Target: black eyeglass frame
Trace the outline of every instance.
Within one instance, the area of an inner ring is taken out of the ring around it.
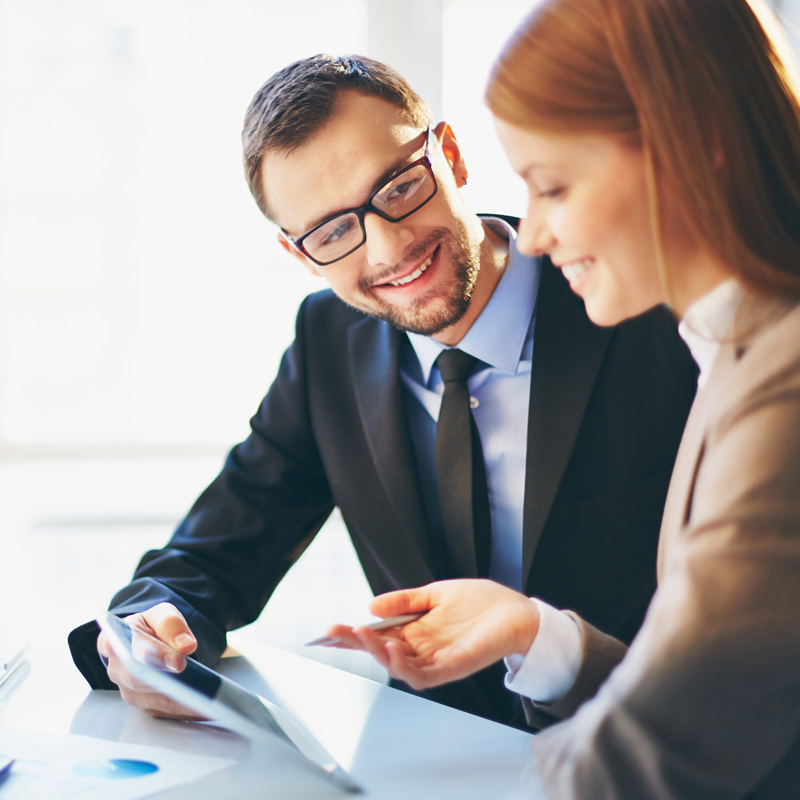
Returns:
[[[383,219],[393,223],[403,220],[415,213],[427,204],[438,193],[438,183],[434,174],[431,156],[432,145],[435,139],[434,129],[429,125],[427,129],[425,153],[421,157],[392,175],[373,192],[361,207],[343,210],[322,221],[295,239],[285,232],[281,231],[289,243],[306,257],[319,266],[328,266],[349,256],[363,245],[366,241],[366,232],[364,218],[367,212],[374,213]],[[391,183],[404,173],[421,165],[425,167],[433,182],[433,191],[421,204],[410,211],[398,217],[391,217],[387,213],[372,205],[373,199]],[[361,230],[362,237],[360,242],[344,254],[330,261],[321,261],[313,257],[304,247],[303,241],[319,229],[328,224],[333,220],[353,213],[357,217]]]

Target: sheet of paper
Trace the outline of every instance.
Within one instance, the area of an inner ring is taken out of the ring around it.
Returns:
[[[235,763],[231,760],[203,755],[196,755],[153,747],[113,742],[84,736],[43,734],[0,729],[0,754],[16,760],[9,773],[0,784],[0,799],[5,800],[41,800],[45,798],[85,798],[89,800],[112,797],[116,800],[134,800],[201,777]]]

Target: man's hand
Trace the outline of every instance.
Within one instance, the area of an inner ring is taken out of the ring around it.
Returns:
[[[341,639],[342,646],[367,650],[395,678],[403,680],[417,691],[464,678],[513,653],[526,654],[538,632],[539,616],[536,604],[523,595],[489,580],[463,580],[440,581],[421,588],[393,592],[375,597],[369,609],[375,616],[386,617],[424,611],[425,616],[402,627],[376,632],[366,627],[352,628],[340,625],[331,628],[326,635]]]
[[[119,687],[122,698],[129,704],[137,707],[154,717],[193,720],[204,719],[193,711],[158,693],[148,686],[138,681],[126,671],[114,653],[106,635],[101,631],[97,641],[98,652],[107,662],[107,671],[109,679]],[[187,657],[197,649],[197,642],[180,611],[170,603],[161,603],[144,612],[130,616],[126,620],[133,628],[145,631]],[[174,665],[166,665],[174,671],[181,671],[185,662],[181,663],[180,656],[175,656]]]

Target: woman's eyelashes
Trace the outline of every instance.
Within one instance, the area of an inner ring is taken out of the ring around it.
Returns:
[[[565,187],[560,186],[549,189],[536,189],[536,197],[544,199],[549,198],[555,198],[561,196],[565,190]]]

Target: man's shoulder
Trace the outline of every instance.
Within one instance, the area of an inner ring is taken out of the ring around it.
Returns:
[[[346,304],[330,289],[325,289],[310,294],[302,301],[298,315],[313,324],[329,324],[333,323],[347,326],[353,323],[369,318],[366,314]]]
[[[342,339],[348,337],[353,333],[370,336],[378,335],[391,337],[400,333],[385,321],[380,320],[346,304],[330,288],[309,294],[303,301],[298,312],[297,321],[297,336],[313,337],[316,342],[323,338],[327,346],[337,347],[342,343]]]
[[[511,227],[516,230],[518,229],[520,222],[520,218],[516,216],[500,213],[482,212],[477,214],[480,219],[489,218],[494,218],[499,219],[507,223]]]
[[[550,325],[559,330],[565,338],[586,342],[608,342],[607,363],[620,363],[628,370],[638,370],[644,365],[671,373],[684,375],[689,385],[696,381],[696,365],[685,343],[678,333],[678,326],[674,314],[665,306],[656,307],[638,316],[609,327],[601,327],[592,322],[586,313],[584,301],[572,291],[559,269],[545,255],[542,259],[542,275],[538,305],[548,304]],[[562,343],[553,343],[560,347]]]

